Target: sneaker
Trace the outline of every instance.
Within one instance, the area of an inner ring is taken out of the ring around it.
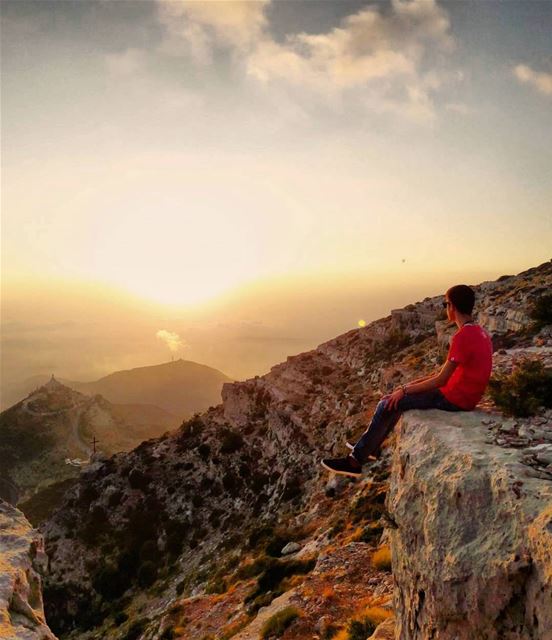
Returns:
[[[346,458],[330,459],[324,459],[320,462],[324,468],[336,474],[354,477],[361,477],[362,473],[362,466],[359,464],[354,464],[351,460],[350,456]]]

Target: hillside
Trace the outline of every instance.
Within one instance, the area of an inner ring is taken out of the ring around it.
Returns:
[[[144,404],[157,406],[182,419],[190,416],[220,402],[220,392],[223,383],[232,381],[229,377],[216,369],[190,361],[178,360],[157,365],[147,366],[115,372],[92,382],[81,382],[58,378],[65,385],[86,395],[100,394],[111,403],[122,404]],[[20,385],[4,390],[3,405],[12,400],[16,402],[38,387],[45,384],[51,376],[33,376]]]
[[[50,563],[44,594],[47,622],[61,638],[135,640],[230,638],[253,640],[271,615],[294,605],[297,613],[280,637],[289,640],[311,637],[349,639],[354,628],[365,639],[377,623],[393,615],[396,606],[386,547],[398,523],[386,509],[392,445],[358,482],[327,476],[318,463],[325,454],[344,454],[344,440],[361,433],[380,394],[400,382],[434,371],[442,361],[453,329],[442,320],[442,295],[393,311],[390,316],[332,339],[309,352],[290,357],[264,376],[223,386],[221,404],[183,423],[178,431],[145,442],[135,449],[92,464],[65,495],[62,507],[42,527]],[[530,357],[552,368],[552,327],[534,325],[528,310],[552,285],[551,261],[521,274],[478,285],[476,316],[493,333],[495,370],[510,371],[520,358]],[[484,441],[478,443],[481,466],[497,448],[517,457],[512,469],[514,494],[527,474],[543,487],[536,499],[546,502],[552,466],[547,462],[548,442],[552,442],[552,412],[514,421],[505,419],[486,396],[467,431],[486,428]],[[508,638],[549,640],[542,628],[539,636],[513,630]],[[457,527],[469,526],[469,518],[462,518]],[[394,477],[401,478],[401,458]],[[388,637],[392,637],[392,623],[386,623]],[[486,599],[484,590],[473,596]]]
[[[88,397],[63,385],[53,378],[19,403],[0,414],[0,439],[1,457],[0,476],[10,481],[18,488],[20,501],[27,500],[37,490],[51,484],[78,477],[81,469],[75,464],[67,464],[67,460],[78,460],[85,461],[91,456],[93,437],[98,441],[97,449],[105,455],[132,449],[144,440],[161,434],[177,426],[179,422],[178,418],[157,407],[145,405],[113,405],[100,396]]]

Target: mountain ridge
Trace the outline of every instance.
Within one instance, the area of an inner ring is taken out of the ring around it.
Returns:
[[[286,632],[285,639],[292,640],[345,628],[348,620],[368,604],[383,607],[386,616],[392,613],[392,588],[384,570],[375,571],[363,586],[347,590],[346,556],[372,567],[374,551],[388,540],[382,507],[386,492],[390,448],[384,449],[384,457],[359,484],[328,477],[317,463],[322,454],[344,453],[344,440],[363,431],[379,395],[402,381],[435,370],[444,357],[452,330],[443,319],[440,295],[399,309],[365,327],[350,331],[272,367],[268,374],[223,386],[222,403],[183,423],[177,432],[144,442],[136,449],[96,463],[81,473],[78,484],[64,495],[64,504],[42,527],[50,560],[50,574],[46,577],[45,606],[50,625],[64,638],[173,638],[230,637],[239,628],[243,637],[259,610],[280,593],[293,592],[302,598],[303,615]],[[550,325],[535,328],[528,311],[535,297],[552,286],[551,261],[520,274],[477,285],[477,315],[492,327],[496,369],[509,371],[521,356],[536,357],[552,368],[552,333]],[[486,396],[479,408],[498,428],[487,446],[508,446],[507,423]],[[520,423],[526,442],[535,441],[536,422]],[[282,555],[285,544],[294,540],[300,549],[289,562]],[[540,433],[552,433],[552,422],[544,415]],[[317,598],[327,588],[328,597]]]
[[[208,407],[219,399],[220,385],[232,379],[225,374],[209,366],[180,358],[176,360],[153,365],[146,365],[113,372],[94,381],[84,382],[57,378],[60,382],[75,390],[88,395],[100,394],[113,403],[122,404],[140,404],[146,394],[147,404],[152,404],[183,418]],[[21,393],[26,395],[47,382],[49,376],[38,375],[30,377],[20,385],[20,391],[13,390],[9,393],[10,397],[16,397]],[[188,393],[183,398],[182,389],[178,389],[178,384],[188,388]]]

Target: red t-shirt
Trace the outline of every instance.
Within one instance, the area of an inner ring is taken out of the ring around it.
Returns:
[[[447,382],[440,390],[449,401],[463,409],[470,410],[474,408],[482,397],[491,374],[492,364],[492,342],[488,333],[481,326],[468,324],[457,331],[452,338],[447,359],[458,364],[456,368]]]

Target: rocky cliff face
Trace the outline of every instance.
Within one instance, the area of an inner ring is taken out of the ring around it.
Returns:
[[[42,581],[41,574],[45,569],[47,561],[42,536],[33,529],[22,513],[12,506],[0,499],[0,638],[7,640],[23,639],[28,640],[57,640],[45,622],[42,595]]]
[[[51,566],[45,596],[48,619],[60,636],[82,640],[108,637],[141,639],[227,637],[243,632],[255,621],[257,610],[282,593],[293,589],[303,615],[286,631],[286,640],[294,640],[344,629],[356,610],[368,603],[389,608],[389,585],[380,571],[368,572],[364,583],[351,568],[369,564],[386,522],[381,521],[386,473],[373,470],[357,485],[328,478],[319,465],[320,456],[345,453],[344,441],[363,432],[380,393],[405,380],[436,371],[453,330],[442,321],[442,295],[413,304],[365,327],[347,332],[310,352],[290,357],[264,376],[223,386],[223,403],[184,423],[178,431],[145,442],[132,451],[92,465],[80,475],[78,485],[65,494],[63,506],[43,527]],[[552,287],[552,262],[527,272],[477,286],[479,318],[491,317],[497,305],[516,311],[528,328],[527,301]],[[550,328],[513,333],[507,323],[495,325],[496,356],[506,370],[522,353],[543,359],[552,347]],[[527,449],[540,444],[533,437],[552,428],[547,416],[542,424],[509,425],[495,412],[481,428],[485,440],[482,447],[504,449],[515,441]],[[549,470],[541,452],[523,451],[522,468],[545,488]],[[471,520],[449,530],[451,551],[459,539],[468,545],[474,530]],[[427,548],[439,546],[438,558],[447,557],[447,541],[430,538],[440,532],[428,524],[422,526]],[[449,467],[444,453],[442,474],[461,484],[459,464],[471,465],[467,454]],[[301,547],[296,564],[281,564],[281,550],[291,539]],[[405,579],[399,611],[430,595],[416,595]],[[453,493],[436,496],[441,501],[448,499],[451,516],[464,491],[459,487],[460,497]],[[483,566],[485,549],[493,567],[493,550],[484,545],[476,560]],[[540,539],[541,556],[550,548],[546,539]],[[510,565],[524,567],[522,555]],[[483,591],[476,597],[484,601],[489,595]],[[492,614],[482,605],[481,617]],[[402,511],[395,513],[400,529]],[[547,623],[540,612],[538,625]],[[481,408],[493,410],[487,400]],[[464,569],[470,564],[462,555]],[[292,580],[286,572],[297,571]],[[522,593],[515,586],[510,594]]]
[[[397,442],[393,458],[388,507],[398,527],[391,532],[397,633],[401,640],[471,640],[476,637],[491,640],[550,640],[552,636],[552,484],[530,476],[523,462],[525,449],[489,444],[482,423],[488,418],[484,413],[449,414],[439,411],[412,411],[405,415],[397,429]],[[542,451],[552,451],[552,423],[538,440]]]

